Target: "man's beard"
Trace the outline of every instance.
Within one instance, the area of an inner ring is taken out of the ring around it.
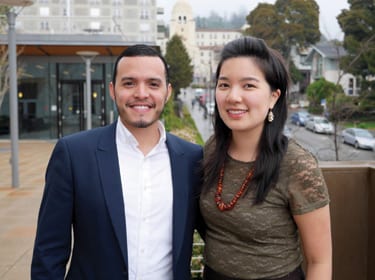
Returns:
[[[156,118],[152,120],[147,122],[148,121],[142,120],[143,119],[137,121],[131,122],[128,121],[128,124],[136,128],[146,128],[150,126],[159,120],[160,120],[162,114],[164,110],[164,107],[162,110],[158,112],[157,117],[154,117]],[[121,113],[120,112],[120,110],[117,104],[116,103],[117,112]],[[120,118],[121,118],[121,114],[120,113]]]
[[[146,128],[150,126],[155,123],[158,119],[156,119],[150,122],[146,122],[142,120],[138,121],[132,123],[133,126],[137,128]]]

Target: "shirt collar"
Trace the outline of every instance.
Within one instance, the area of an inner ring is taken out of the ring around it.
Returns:
[[[116,133],[117,143],[125,144],[129,144],[137,148],[139,144],[137,140],[134,136],[126,127],[122,122],[120,118],[121,117],[118,117]],[[166,141],[166,131],[163,123],[159,120],[158,121],[158,129],[160,134],[160,138],[157,146],[158,146],[165,143]]]

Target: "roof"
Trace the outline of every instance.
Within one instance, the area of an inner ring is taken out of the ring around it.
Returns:
[[[341,46],[334,45],[336,44],[332,42],[324,41],[326,42],[321,42],[315,45],[313,45],[311,50],[306,59],[306,61],[307,61],[311,60],[314,52],[316,52],[320,54],[323,58],[334,59],[338,59],[343,56],[347,55],[347,53],[345,49]]]
[[[343,47],[334,45],[334,43],[326,42],[322,42],[324,43],[319,43],[316,45],[315,46],[316,49],[326,57],[328,58],[332,58],[336,59],[340,57],[345,56],[347,53]]]
[[[17,34],[16,38],[17,48],[25,56],[68,56],[77,55],[77,52],[82,51],[94,51],[99,53],[99,55],[106,56],[117,56],[127,47],[141,42],[131,42],[124,40],[121,36],[96,34],[84,35],[77,34],[73,35],[59,35],[21,34]],[[0,45],[7,45],[8,37],[7,35],[0,35]],[[160,48],[155,43],[147,42],[142,42],[144,44]]]

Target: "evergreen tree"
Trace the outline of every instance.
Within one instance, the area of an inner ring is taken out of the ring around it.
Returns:
[[[191,62],[191,59],[184,45],[180,36],[175,35],[167,42],[166,53],[165,58],[168,64],[170,73],[170,82],[172,85],[174,93],[174,99],[177,99],[181,89],[189,86],[193,80],[193,66]]]
[[[302,80],[302,76],[297,70],[290,58],[291,47],[294,46],[303,48],[315,43],[320,39],[319,22],[319,5],[313,0],[277,0],[275,4],[260,3],[255,9],[251,11],[247,17],[249,28],[245,30],[245,34],[250,35],[264,39],[269,46],[280,51],[286,60],[294,82]]]
[[[372,111],[375,106],[375,82],[372,78],[375,74],[375,2],[372,0],[349,0],[350,9],[342,10],[341,14],[337,17],[340,26],[344,33],[344,46],[348,53],[348,54],[342,61],[341,65],[345,72],[352,73],[360,78],[361,82],[361,94],[360,108],[364,111]]]

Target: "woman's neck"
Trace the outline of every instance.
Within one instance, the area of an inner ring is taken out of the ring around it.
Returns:
[[[258,149],[260,138],[260,134],[258,134],[247,132],[233,132],[231,142],[229,146],[228,153],[231,157],[237,160],[245,162],[250,162],[255,161],[258,154]]]

